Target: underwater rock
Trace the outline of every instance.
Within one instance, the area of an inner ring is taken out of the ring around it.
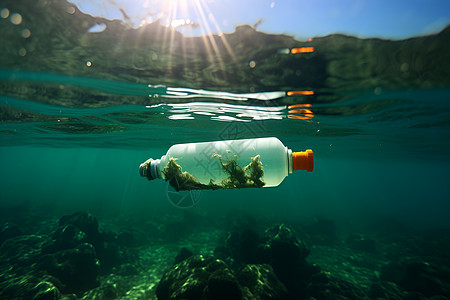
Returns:
[[[308,284],[306,288],[306,292],[309,297],[314,297],[311,299],[356,299],[361,300],[366,299],[370,299],[360,288],[356,286],[351,283],[335,277],[327,272],[320,272],[310,276],[312,277],[308,280]]]
[[[214,256],[226,262],[228,266],[234,267],[235,265],[234,261],[235,261],[231,253],[229,248],[225,246],[217,246],[214,250]]]
[[[34,287],[39,281],[35,276],[23,274],[19,275],[6,274],[2,274],[0,277],[0,299],[32,299],[36,294]]]
[[[256,231],[249,229],[245,229],[241,231],[234,231],[228,234],[226,241],[226,248],[229,255],[237,265],[242,264],[249,264],[268,263],[270,259],[268,249],[264,248],[263,241],[260,235]],[[228,259],[227,262],[231,262]]]
[[[179,252],[175,258],[174,264],[177,264],[190,257],[194,254],[193,253],[185,247],[182,247]]]
[[[2,227],[0,231],[0,247],[3,243],[3,242],[10,238],[18,236],[24,234],[22,230],[17,224],[10,222],[6,222]]]
[[[131,250],[126,247],[121,247],[116,244],[117,243],[104,241],[103,243],[98,244],[93,247],[95,247],[96,255],[100,262],[100,272],[103,274],[107,274],[113,267],[118,266],[124,263],[135,259],[135,256]]]
[[[21,273],[26,273],[30,272],[30,266],[32,266],[39,261],[40,255],[40,250],[42,246],[46,241],[45,237],[34,235],[24,235],[11,238],[5,241],[0,248],[0,260],[10,266],[14,266],[14,271]]]
[[[263,237],[265,246],[265,248],[270,249],[272,262],[271,265],[275,268],[280,267],[282,268],[298,264],[302,265],[305,263],[305,259],[309,254],[309,250],[303,242],[297,238],[293,230],[289,227],[283,224],[279,225],[276,225],[266,230]]]
[[[270,250],[270,260],[269,264],[273,267],[275,273],[280,280],[287,288],[290,294],[297,295],[303,293],[306,284],[306,280],[312,275],[313,269],[305,260],[309,254],[309,250],[303,242],[297,238],[293,230],[289,227],[283,224],[279,224],[267,229],[264,234],[264,248]]]
[[[377,298],[394,300],[398,300],[407,299],[408,293],[401,287],[396,284],[396,283],[388,281],[379,281],[381,282],[377,282],[373,283],[370,289],[369,294],[372,298]]]
[[[30,299],[39,297],[35,299],[44,299],[48,297],[59,297],[55,290],[66,293],[81,293],[97,286],[99,282],[98,277],[101,271],[105,273],[121,263],[130,261],[135,257],[125,249],[119,251],[119,247],[115,242],[115,234],[104,234],[100,231],[97,220],[92,214],[81,212],[61,217],[59,225],[54,232],[46,236],[19,236],[6,240],[1,247],[0,256],[0,262],[6,266],[15,266],[7,270],[0,269],[0,274],[4,273],[11,277],[17,277],[17,281],[11,280],[6,282],[9,295],[28,295],[18,298]],[[46,289],[35,291],[40,282],[41,286],[51,284],[56,288],[50,286]],[[0,290],[0,299],[3,294]]]
[[[242,294],[241,289],[234,275],[230,269],[226,268],[221,268],[212,273],[209,277],[204,292],[206,299],[211,300],[226,300],[235,299],[237,300],[242,299]]]
[[[53,286],[58,286],[59,281],[55,278],[47,275],[39,267],[42,260],[41,249],[42,245],[46,242],[46,238],[41,236],[31,235],[22,235],[6,240],[0,248],[0,299],[32,299],[42,293],[39,284],[42,282],[47,282]],[[55,295],[58,295],[55,289],[54,291]]]
[[[59,224],[52,236],[52,241],[44,247],[42,251],[44,254],[51,253],[55,253],[62,250],[75,248],[81,244],[88,243],[97,248],[102,244],[101,234],[99,228],[98,222],[95,216],[87,212],[77,212],[70,215],[65,215],[59,219]]]
[[[157,287],[156,294],[159,300],[173,299],[222,300],[220,299],[232,300],[236,299],[249,300],[279,300],[286,299],[287,293],[286,287],[279,281],[272,268],[268,265],[247,265],[243,267],[235,273],[221,260],[214,257],[205,257],[201,255],[194,255],[175,265],[165,273]]]
[[[376,248],[376,243],[374,239],[366,237],[362,235],[351,234],[346,238],[346,242],[352,249],[357,250],[363,251],[371,253],[375,253],[377,249]]]
[[[314,267],[306,262],[306,258],[309,254],[309,250],[302,241],[298,239],[292,229],[285,225],[281,224],[268,228],[262,236],[250,229],[246,229],[229,233],[225,241],[225,245],[216,248],[214,254],[229,264],[231,267],[236,268],[246,264],[269,264],[273,269],[277,277],[286,287],[291,295],[298,295],[304,288],[309,277],[317,271]]]
[[[57,278],[48,274],[44,267],[46,259],[41,250],[45,244],[49,243],[49,237],[36,235],[22,235],[10,238],[4,242],[0,248],[0,299],[57,299],[64,298],[60,291],[62,287],[61,281]]]
[[[236,276],[243,290],[243,295],[252,295],[255,299],[266,300],[270,299],[277,300],[282,300],[287,298],[287,289],[280,281],[275,274],[271,266],[266,264],[249,264],[240,269],[236,274]]]
[[[101,267],[100,271],[104,273],[110,271],[113,267],[118,265],[124,261],[119,250],[118,240],[115,234],[110,232],[104,233],[100,230],[97,218],[93,214],[86,212],[77,212],[70,215],[66,215],[60,218],[58,227],[52,235],[52,239],[42,249],[42,254],[53,254],[63,250],[71,249],[75,249],[86,243],[92,245],[95,250],[95,254],[101,263]]]
[[[276,225],[266,230],[264,234],[265,246],[270,248],[274,259],[281,264],[286,264],[294,262],[303,262],[306,257],[308,256],[310,251],[302,241],[297,238],[294,232],[291,228],[283,224],[279,224],[281,225]]]
[[[83,295],[82,299],[91,300],[104,300],[123,299],[123,294],[121,294],[121,277],[116,277],[112,279],[106,279],[102,282],[100,286],[85,293]],[[137,299],[132,297],[127,297],[127,299]]]
[[[94,244],[99,241],[100,233],[98,221],[96,217],[92,214],[87,212],[77,212],[70,215],[66,215],[60,218],[59,223],[59,228],[64,228],[67,226],[73,226],[84,232],[86,235],[88,242]]]
[[[37,292],[32,299],[33,300],[55,300],[63,298],[60,292],[56,286],[52,283],[47,281],[44,281],[39,283],[36,287]]]
[[[220,269],[226,269],[227,267],[224,262],[214,257],[205,257],[202,255],[194,255],[178,264],[174,265],[171,269],[164,274],[156,289],[156,294],[159,300],[172,299],[200,299],[204,294],[205,287],[207,286],[208,279],[212,273]]]
[[[53,235],[53,242],[45,247],[43,249],[43,253],[53,253],[60,250],[69,249],[76,247],[80,244],[89,242],[87,236],[85,232],[70,224],[63,227],[58,227],[55,231]]]
[[[44,256],[41,263],[41,267],[46,270],[49,274],[58,278],[64,286],[64,292],[71,292],[80,293],[93,288],[99,285],[98,277],[99,273],[99,261],[97,260],[94,247],[90,244],[84,243],[72,249],[61,250],[53,254],[48,254]]]
[[[380,280],[390,281],[394,282],[407,291],[412,292],[418,292],[427,297],[440,296],[444,296],[450,299],[450,261],[443,258],[435,260],[425,260],[418,257],[408,257],[398,261],[394,261],[387,265],[380,271]]]

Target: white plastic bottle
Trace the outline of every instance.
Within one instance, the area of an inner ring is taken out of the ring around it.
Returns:
[[[166,179],[177,190],[212,189],[258,187],[270,187],[277,186],[291,173],[295,170],[305,170],[309,172],[313,172],[313,152],[309,149],[303,152],[294,152],[283,145],[281,141],[273,136],[269,138],[262,138],[181,144],[173,145],[161,159],[149,159],[140,165],[140,175],[151,180],[158,178]]]

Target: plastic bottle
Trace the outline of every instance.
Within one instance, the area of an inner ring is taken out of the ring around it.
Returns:
[[[313,152],[309,149],[303,152],[294,152],[283,145],[281,141],[273,136],[269,138],[262,138],[181,144],[173,145],[161,159],[149,159],[140,165],[140,175],[151,180],[158,178],[166,179],[177,190],[212,189],[258,187],[270,187],[277,186],[291,173],[295,170],[305,170],[309,172],[313,172]]]

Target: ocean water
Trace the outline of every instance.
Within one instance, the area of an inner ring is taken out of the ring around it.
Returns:
[[[1,43],[0,50],[0,210],[3,249],[6,254],[34,243],[41,253],[59,253],[44,247],[48,243],[58,244],[58,227],[65,224],[62,217],[85,211],[99,222],[105,245],[116,245],[118,260],[110,259],[92,239],[92,234],[77,223],[83,236],[77,240],[94,244],[101,268],[94,284],[76,284],[89,268],[65,277],[70,271],[45,266],[38,270],[58,279],[53,281],[38,272],[2,267],[0,294],[7,299],[24,299],[50,289],[54,294],[89,299],[167,299],[154,290],[182,246],[197,254],[213,255],[231,231],[250,228],[262,236],[275,223],[290,226],[311,251],[307,262],[320,265],[330,284],[336,277],[350,282],[363,294],[349,294],[345,285],[333,292],[355,300],[359,297],[397,299],[414,294],[424,298],[439,295],[449,297],[447,254],[450,204],[450,40],[448,27],[438,34],[402,40],[363,39],[342,35],[333,35],[300,42],[289,36],[265,34],[245,25],[222,37],[185,37],[158,24],[132,30],[118,22],[86,15],[66,1],[37,1],[31,5],[17,0],[0,3],[0,9],[8,9],[0,20]],[[161,158],[172,144],[275,136],[293,151],[314,150],[314,172],[295,171],[280,186],[273,188],[175,192],[164,180],[149,181],[139,176],[139,164],[150,158]],[[411,275],[428,279],[420,288],[382,268],[407,259],[423,263],[428,258],[428,267]],[[306,288],[301,292],[272,265],[289,295],[266,299],[303,299],[318,293]],[[352,242],[355,236],[376,243],[376,251]],[[25,261],[2,254],[4,265],[20,266]],[[102,23],[108,25],[104,32],[89,32],[90,27]],[[15,11],[23,17],[18,25],[9,20]],[[387,281],[398,288],[394,291],[375,287],[385,286]],[[25,242],[19,237],[34,237],[42,242]],[[21,229],[9,237],[12,224]],[[36,253],[35,261],[51,264]],[[259,299],[243,293],[242,299]],[[69,243],[60,252],[76,247]],[[315,280],[302,278],[311,286]],[[116,237],[107,241],[106,232]],[[43,281],[48,289],[36,286]]]
[[[276,214],[278,218],[312,217],[318,215],[341,217],[351,220],[363,220],[368,218],[389,217],[427,226],[439,224],[448,226],[449,167],[449,90],[390,91],[377,96],[368,91],[337,104],[313,104],[303,113],[293,113],[285,106],[255,106],[202,102],[176,104],[164,103],[153,105],[123,105],[98,108],[65,108],[2,95],[1,102],[5,110],[20,109],[20,115],[36,114],[50,120],[41,122],[25,121],[6,122],[2,124],[2,166],[1,197],[3,206],[32,202],[40,204],[44,203],[68,209],[92,209],[120,214],[135,212],[171,205],[167,198],[170,189],[164,180],[147,181],[139,176],[138,166],[148,158],[161,158],[172,144],[275,136],[295,152],[309,148],[314,150],[315,166],[313,173],[298,171],[289,175],[279,187],[243,190],[205,191],[198,192],[195,208],[216,213],[236,208]],[[366,110],[371,111],[342,113],[338,111]]]

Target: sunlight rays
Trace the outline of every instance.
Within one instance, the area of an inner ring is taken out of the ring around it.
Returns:
[[[168,49],[170,56],[167,67],[169,71],[172,70],[172,63],[176,58],[175,54],[181,50],[185,62],[188,58],[186,52],[187,43],[191,40],[188,38],[183,38],[183,44],[177,45],[175,39],[178,29],[187,26],[200,26],[203,43],[206,53],[206,58],[210,64],[219,66],[220,70],[225,70],[226,66],[223,58],[224,56],[222,52],[226,51],[233,63],[237,64],[237,58],[221,29],[215,17],[209,8],[205,0],[171,0],[162,2],[161,7],[164,17],[160,19],[160,23],[169,29],[163,36],[163,49]],[[213,28],[219,35],[213,35]]]
[[[113,0],[105,0],[111,5],[120,11],[126,23],[131,23],[130,18],[137,21],[138,34],[136,42],[146,39],[142,37],[151,31],[145,28],[154,24],[163,26],[155,26],[156,30],[155,38],[158,42],[151,46],[160,48],[160,52],[168,54],[163,63],[168,74],[181,71],[185,74],[202,71],[210,73],[215,79],[224,83],[229,79],[223,74],[227,74],[226,70],[239,64],[237,57],[227,39],[228,35],[223,32],[219,22],[225,21],[222,15],[213,12],[210,8],[211,3],[207,0],[134,0],[134,4],[126,3],[142,9],[138,13],[129,6],[124,6]],[[189,63],[192,58],[191,53],[201,53],[204,61],[209,65],[202,70],[195,68],[203,63]],[[195,69],[174,70],[180,59],[184,60],[185,68],[189,65]],[[200,44],[196,44],[199,39],[197,35],[201,35]]]
[[[227,51],[231,58],[232,58],[233,62],[237,63],[237,60],[235,55],[225,36],[218,23],[216,19],[205,2],[205,0],[196,0],[196,2],[201,1],[205,9],[208,14],[210,20],[213,24],[215,28],[218,33],[218,35],[222,40]],[[211,35],[211,31],[207,32]]]
[[[212,55],[211,60],[215,60],[213,59],[216,58],[222,71],[225,67],[223,61],[221,58],[219,49],[214,37],[211,33],[212,32],[205,14],[204,7],[205,6],[204,1],[200,2],[202,0],[194,0],[195,6],[196,7],[195,12],[200,16],[201,20],[203,26],[201,28],[202,32],[202,36],[205,47],[209,55],[208,56]],[[215,63],[214,61],[211,63]]]
[[[168,64],[168,70],[172,70],[172,62],[174,50],[174,45],[175,35],[176,31],[174,30],[170,30],[169,47],[169,52],[173,55],[169,55]],[[168,22],[169,22],[168,27],[172,22],[172,20],[176,20],[177,18],[177,10],[179,1],[178,0],[174,0],[172,1],[168,1],[171,6],[169,12],[170,16]]]

